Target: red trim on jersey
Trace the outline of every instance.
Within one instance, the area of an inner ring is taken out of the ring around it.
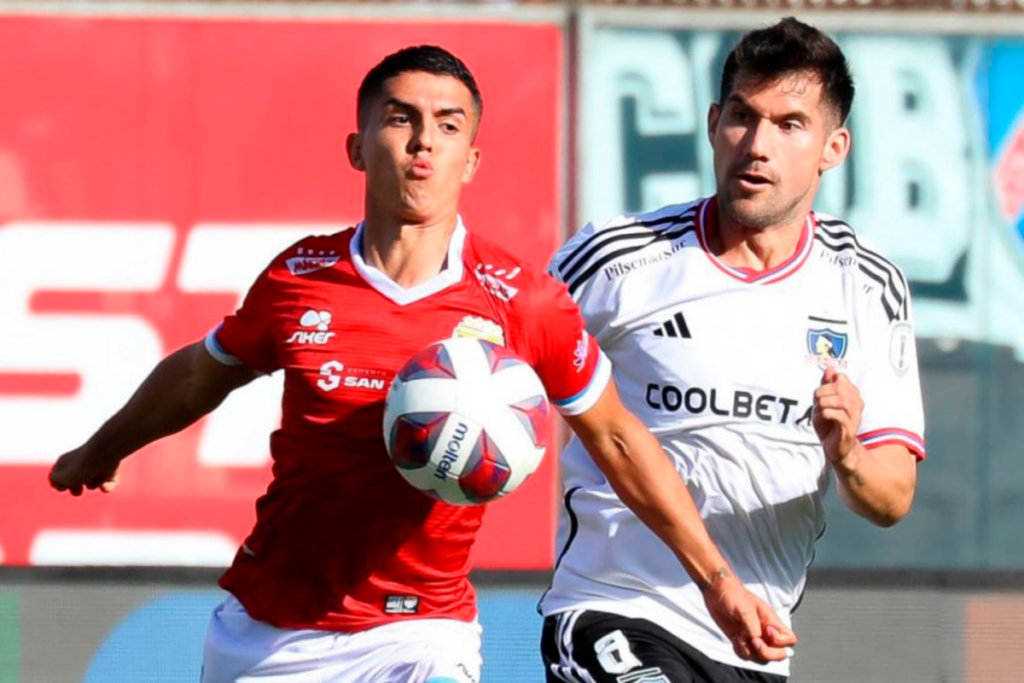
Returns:
[[[785,262],[771,269],[763,270],[734,266],[724,263],[713,254],[708,246],[706,233],[709,227],[714,225],[717,214],[717,197],[714,196],[705,201],[698,213],[697,232],[698,240],[704,252],[712,263],[721,271],[733,278],[751,284],[772,284],[782,281],[800,269],[808,259],[811,251],[813,234],[817,226],[817,221],[812,212],[806,219],[805,228],[793,253]]]
[[[886,445],[900,445],[905,447],[909,451],[914,454],[919,463],[928,458],[926,452],[911,444],[907,441],[899,439],[888,439],[880,441],[874,442],[870,444],[863,444],[866,450],[871,450]]]
[[[907,447],[917,458],[919,462],[927,458],[924,439],[920,435],[907,430],[896,428],[881,428],[857,436],[866,449],[872,449],[883,445],[898,444]]]
[[[892,433],[907,437],[923,444],[924,440],[921,436],[911,431],[898,428],[882,428],[859,434],[858,436],[861,440],[878,436],[887,433]]]

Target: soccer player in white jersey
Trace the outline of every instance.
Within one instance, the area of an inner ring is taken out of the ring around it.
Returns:
[[[457,209],[460,192],[476,173],[481,153],[472,145],[483,112],[479,89],[465,65],[443,49],[423,45],[390,55],[366,75],[357,97],[359,130],[348,137],[349,161],[366,176],[365,220],[352,230],[306,238],[276,257],[251,288],[241,308],[208,336],[164,359],[125,406],[83,446],[60,457],[49,475],[53,487],[79,495],[84,488],[113,489],[119,462],[149,442],[184,428],[216,407],[233,390],[265,374],[283,370],[285,381],[281,428],[271,437],[274,479],[257,505],[257,522],[220,584],[232,595],[213,613],[207,638],[202,683],[477,683],[481,665],[475,594],[468,578],[470,551],[484,507],[458,507],[435,501],[408,485],[389,462],[381,429],[386,382],[347,381],[372,377],[390,380],[409,357],[436,339],[476,333],[514,350],[535,368],[551,398],[592,453],[617,492],[673,551],[695,580],[710,582],[729,568],[709,536],[686,489],[651,434],[620,403],[604,358],[563,286],[463,227]],[[781,658],[795,637],[766,604],[735,581],[715,581],[706,596],[718,622],[758,659]],[[308,334],[311,315],[324,334]]]
[[[792,18],[744,36],[725,61],[718,103],[709,108],[708,122],[716,177],[716,196],[584,228],[557,253],[550,269],[568,288],[612,365],[624,403],[651,428],[685,480],[707,526],[738,578],[789,622],[801,596],[814,544],[824,530],[822,498],[834,473],[842,500],[856,513],[881,526],[893,525],[910,510],[918,461],[924,458],[923,417],[908,288],[902,273],[842,222],[811,210],[822,174],[845,160],[851,135],[843,126],[853,101],[854,84],[839,46],[821,32]],[[580,443],[574,440],[563,453],[564,509],[559,530],[560,552],[551,587],[540,604],[545,618],[542,648],[549,683],[723,683],[784,681],[790,661],[743,660],[744,649],[718,628],[705,608],[706,588],[675,571],[672,553],[635,518]]]

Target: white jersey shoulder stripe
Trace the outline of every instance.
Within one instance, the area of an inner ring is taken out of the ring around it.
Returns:
[[[679,238],[695,231],[696,205],[689,205],[681,212],[659,212],[655,217],[639,216],[631,223],[607,226],[582,239],[578,245],[570,244],[571,250],[566,256],[553,265],[553,273],[568,286],[570,294],[575,294],[576,290],[597,272],[611,262],[658,243]]]
[[[853,251],[857,257],[857,266],[860,271],[873,280],[881,287],[881,300],[890,321],[906,320],[908,316],[908,285],[902,272],[897,266],[877,252],[864,246],[850,226],[841,220],[820,219],[815,239],[825,248],[838,253],[845,251]]]
[[[655,211],[639,214],[627,214],[610,220],[603,224],[588,226],[590,230],[585,229],[570,238],[563,253],[556,256],[557,261],[555,268],[559,274],[567,278],[573,276],[568,270],[578,268],[580,262],[584,262],[591,257],[594,250],[612,238],[626,235],[643,237],[649,234],[653,228],[696,211],[697,201],[688,204],[667,206]]]

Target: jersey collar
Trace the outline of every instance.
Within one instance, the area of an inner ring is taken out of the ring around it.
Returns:
[[[356,271],[370,286],[384,296],[400,305],[410,304],[435,294],[461,281],[464,271],[464,265],[462,255],[467,232],[462,222],[461,217],[457,217],[457,222],[449,241],[446,263],[441,272],[433,278],[409,288],[402,287],[380,270],[366,263],[362,255],[362,248],[365,222],[360,222],[350,242],[350,255]]]
[[[758,271],[751,269],[732,266],[723,262],[712,253],[708,246],[707,234],[708,226],[713,225],[717,214],[717,197],[714,196],[704,201],[698,213],[697,233],[700,244],[704,252],[715,266],[728,275],[738,280],[751,284],[773,284],[785,279],[800,269],[807,260],[813,247],[813,237],[817,222],[813,211],[808,214],[803,232],[794,252],[785,262],[769,270]]]

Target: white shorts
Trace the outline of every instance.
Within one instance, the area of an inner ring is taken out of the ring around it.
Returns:
[[[481,664],[480,646],[482,629],[479,624],[449,619],[417,619],[399,622],[352,633],[281,629],[252,619],[234,596],[229,596],[212,614],[204,649],[202,683],[479,683]]]

